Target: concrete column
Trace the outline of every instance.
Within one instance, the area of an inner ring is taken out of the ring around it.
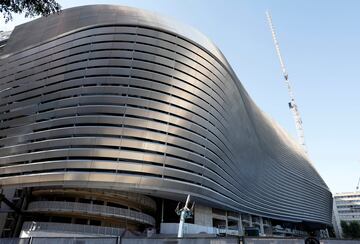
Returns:
[[[164,221],[164,199],[162,199],[161,208],[161,223],[165,222]]]
[[[242,236],[244,235],[242,221],[241,213],[239,213],[239,218],[238,227],[239,235]]]
[[[264,229],[263,218],[261,217],[259,217],[260,221],[260,234],[263,235],[265,234]]]
[[[194,217],[194,224],[211,227],[213,226],[212,215],[212,208],[201,205],[197,205],[195,206]]]
[[[225,223],[225,228],[227,231],[228,227],[228,211],[226,211],[225,214],[226,218]]]
[[[337,239],[338,238],[343,238],[343,234],[341,226],[341,223],[337,208],[337,203],[335,199],[333,201],[333,212],[332,222]]]
[[[249,219],[249,227],[253,227],[252,216],[253,215],[248,215],[250,216]]]

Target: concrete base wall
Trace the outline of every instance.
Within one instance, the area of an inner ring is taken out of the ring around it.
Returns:
[[[194,216],[194,224],[204,226],[213,227],[212,214],[212,208],[201,205],[196,205]]]
[[[229,235],[239,236],[239,232],[235,230],[231,230],[227,229],[223,230],[219,230],[218,228],[199,225],[193,224],[185,223],[183,228],[184,234],[184,236],[188,235],[201,234],[216,235],[222,233]],[[178,231],[179,224],[177,223],[161,223],[160,230],[160,234],[173,235],[177,235]]]

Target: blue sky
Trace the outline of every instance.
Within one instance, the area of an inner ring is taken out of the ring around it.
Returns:
[[[276,120],[296,139],[295,127],[291,113],[288,108],[288,96],[265,17],[265,10],[270,9],[282,52],[304,124],[305,137],[310,157],[318,171],[333,192],[354,191],[360,175],[360,80],[359,76],[360,66],[360,28],[359,1],[310,1],[280,1],[259,1],[173,0],[133,0],[101,1],[83,0],[71,1],[57,0],[64,8],[89,4],[115,4],[131,6],[153,11],[171,17],[196,28],[212,39],[224,54],[247,90],[260,108]],[[8,30],[21,23],[29,21],[21,16],[14,16],[14,21],[7,24],[0,18],[0,30]]]

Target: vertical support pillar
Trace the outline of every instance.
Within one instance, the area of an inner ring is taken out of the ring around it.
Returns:
[[[239,213],[238,227],[239,235],[242,236],[244,235],[242,221],[241,213]]]
[[[210,207],[199,204],[197,204],[194,213],[194,224],[209,227],[213,227],[212,208]]]
[[[260,233],[261,235],[265,235],[264,228],[263,219],[260,215],[259,220],[260,218]]]
[[[228,211],[225,211],[225,218],[226,216],[225,223],[225,228],[227,232],[228,229]]]
[[[161,210],[161,223],[165,222],[164,221],[164,199],[162,199]]]
[[[252,216],[253,215],[249,215],[249,227],[253,227]]]

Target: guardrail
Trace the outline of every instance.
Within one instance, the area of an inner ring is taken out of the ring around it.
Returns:
[[[32,237],[30,238],[0,238],[0,244],[50,244],[54,243],[61,244],[117,244],[167,244],[171,243],[182,244],[253,244],[266,244],[270,243],[275,244],[301,244],[305,243],[304,239],[290,239],[268,238],[251,238],[233,237],[217,238],[213,237],[209,238],[205,237],[187,237],[183,238],[167,237],[146,238],[142,237],[133,238],[127,237],[111,237],[109,238],[101,237]],[[342,240],[331,239],[327,240],[320,240],[320,244],[358,244],[360,240]]]
[[[152,216],[142,213],[127,209],[118,208],[109,206],[89,204],[87,203],[71,202],[49,201],[37,201],[35,202],[31,202],[28,206],[28,211],[33,212],[46,212],[55,211],[70,212],[85,213],[104,216],[108,217],[123,218],[146,224],[153,226],[155,225],[155,220]]]
[[[98,226],[87,225],[75,224],[60,223],[44,222],[24,222],[22,227],[22,231],[31,236],[31,233],[35,232],[48,231],[52,231],[62,233],[66,233],[66,232],[82,234],[82,233],[87,234],[95,235],[116,236],[122,236],[125,230],[121,228],[106,227]],[[0,240],[0,244],[2,243]]]
[[[239,233],[238,229],[233,228],[219,228],[194,224],[188,223],[184,223],[183,229],[184,235],[194,235],[202,233],[204,233],[212,235],[225,235],[234,236],[238,236],[242,233]],[[172,235],[173,233],[177,233],[179,224],[177,223],[161,223],[161,234],[168,235]]]
[[[118,237],[112,238],[100,238],[96,237],[92,238],[82,237],[53,237],[55,238],[47,237],[33,237],[31,238],[6,238],[0,239],[0,244],[50,244],[54,243],[61,244],[117,244],[167,244],[171,243],[180,244],[239,244],[243,244],[242,239],[240,238],[208,238],[204,237],[196,238],[187,237],[183,238],[157,238],[146,238],[142,237],[138,238]]]

